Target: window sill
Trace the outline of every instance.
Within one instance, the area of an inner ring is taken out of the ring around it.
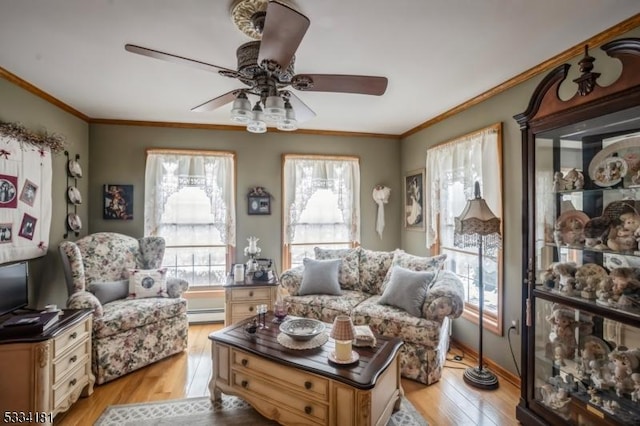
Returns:
[[[503,333],[501,323],[497,321],[495,317],[490,316],[485,313],[483,316],[483,329],[491,332],[501,337]],[[462,314],[461,317],[469,321],[477,326],[479,322],[479,316],[477,311],[473,311],[468,309],[465,309]]]
[[[215,289],[199,289],[189,290],[183,294],[183,297],[187,299],[187,300],[191,299],[214,298],[224,298],[225,292],[223,288]]]

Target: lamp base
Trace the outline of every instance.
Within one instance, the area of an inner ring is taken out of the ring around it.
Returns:
[[[476,387],[482,389],[490,390],[497,389],[499,386],[498,380],[496,376],[488,370],[477,367],[473,367],[465,370],[463,376],[464,381],[471,386]]]

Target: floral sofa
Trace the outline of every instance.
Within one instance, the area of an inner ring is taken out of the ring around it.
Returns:
[[[116,233],[101,232],[89,235],[74,242],[64,241],[59,245],[69,296],[67,307],[72,309],[93,308],[92,367],[98,385],[104,383],[183,350],[187,347],[188,325],[186,300],[180,295],[189,288],[185,280],[166,278],[166,270],[160,268],[165,248],[164,238],[158,237],[147,237],[139,239]],[[140,276],[146,274],[157,279],[157,284],[145,277],[141,289],[150,288],[149,283],[154,283],[160,290],[145,294],[131,294],[129,275]]]
[[[392,251],[373,251],[362,248],[335,250],[320,249],[315,247],[315,259],[341,259],[339,274],[340,295],[313,294],[299,295],[305,268],[301,266],[283,272],[280,278],[285,300],[290,304],[290,315],[312,318],[331,323],[338,314],[349,314],[355,325],[369,325],[372,331],[378,335],[400,337],[404,342],[399,355],[402,376],[427,384],[432,384],[440,379],[449,343],[449,321],[462,315],[464,295],[462,283],[454,273],[441,269],[446,256],[427,258],[414,256],[400,250]],[[427,289],[424,301],[419,310],[421,316],[415,316],[397,307],[379,303],[393,268],[398,266],[416,271],[436,270],[435,277]]]

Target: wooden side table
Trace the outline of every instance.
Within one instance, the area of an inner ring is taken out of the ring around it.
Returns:
[[[92,393],[95,379],[91,369],[91,348],[92,312],[89,308],[80,310],[63,310],[58,322],[41,334],[0,340],[0,413],[17,413],[16,416],[23,415],[23,424],[51,424],[55,415],[68,409],[81,395],[86,397]]]
[[[266,304],[268,310],[273,310],[273,306],[277,297],[278,282],[277,277],[270,282],[253,281],[250,274],[245,281],[245,284],[236,284],[234,283],[225,285],[225,327],[245,319],[256,315],[256,305],[262,304]]]

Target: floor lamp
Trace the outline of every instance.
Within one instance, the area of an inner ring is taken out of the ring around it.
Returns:
[[[483,250],[488,253],[495,253],[501,244],[500,231],[500,219],[495,216],[480,195],[480,184],[475,182],[475,198],[468,200],[463,212],[455,218],[454,245],[461,248],[470,247],[477,247],[479,260],[478,276],[479,282],[479,348],[478,367],[471,367],[466,369],[463,376],[465,382],[472,386],[483,389],[496,389],[499,385],[497,377],[492,373],[483,367],[483,313],[484,297],[483,274]]]

